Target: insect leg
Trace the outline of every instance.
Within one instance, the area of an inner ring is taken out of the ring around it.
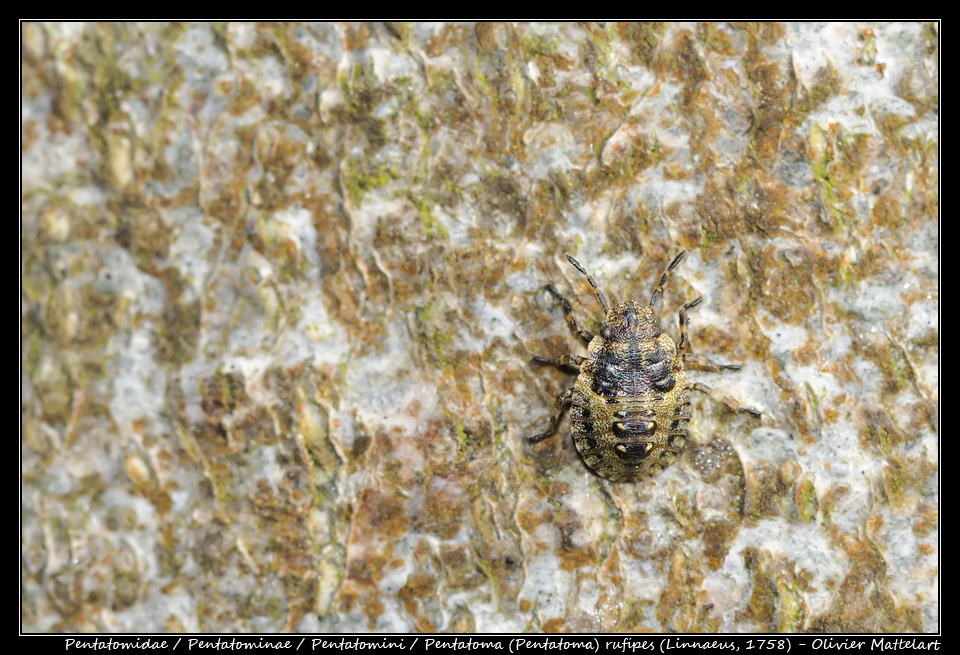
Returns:
[[[681,251],[675,258],[664,273],[660,277],[658,284],[652,295],[649,305],[653,306],[662,294],[664,286],[668,278],[668,273],[674,269],[686,255],[686,251]]]
[[[578,326],[573,315],[573,307],[569,300],[556,291],[552,285],[548,284],[545,289],[561,302],[567,323],[571,330],[583,343],[588,344],[592,341],[594,335]]]
[[[556,400],[554,405],[553,414],[547,431],[528,438],[529,443],[534,443],[553,436],[557,433],[562,416],[567,407],[570,403],[573,389],[569,388],[561,391]]]
[[[608,305],[605,297],[602,292],[598,287],[594,279],[577,260],[567,253],[566,257],[571,264],[581,273],[587,278],[588,283],[592,286],[596,293],[597,297],[606,313],[608,312]]]
[[[701,355],[697,355],[690,352],[685,352],[682,354],[684,365],[691,369],[712,372],[719,372],[725,370],[737,371],[741,370],[741,366],[736,364],[719,364]]]
[[[549,359],[537,356],[533,357],[533,361],[540,364],[551,365],[558,367],[574,367],[578,368],[588,359],[584,357],[576,355],[564,355],[553,359]]]
[[[687,325],[688,321],[687,310],[697,306],[702,302],[702,295],[696,299],[683,305],[680,310],[679,316],[680,339],[677,350],[682,352],[685,344],[689,348],[689,341],[687,335]]]
[[[711,387],[701,383],[697,382],[690,384],[691,389],[698,391],[707,395],[713,400],[727,407],[731,412],[738,413],[748,414],[757,418],[761,418],[761,413],[755,409],[740,406],[732,399],[718,392]]]

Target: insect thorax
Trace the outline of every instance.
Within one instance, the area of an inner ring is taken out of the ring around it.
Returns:
[[[665,393],[671,392],[678,382],[677,376],[682,374],[682,367],[676,345],[669,336],[661,332],[651,307],[630,301],[616,305],[611,309],[601,330],[588,346],[590,358],[581,368],[581,380],[595,395],[606,398],[614,397],[639,399],[660,397]]]

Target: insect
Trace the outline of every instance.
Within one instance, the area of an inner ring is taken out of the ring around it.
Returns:
[[[679,312],[680,341],[676,343],[660,329],[654,307],[661,296],[669,275],[685,256],[687,251],[681,251],[661,276],[648,304],[644,305],[631,300],[610,307],[594,279],[575,258],[567,254],[567,259],[589,282],[605,312],[605,322],[596,336],[578,326],[573,314],[573,305],[550,284],[544,288],[560,302],[569,328],[587,347],[589,356],[563,355],[554,359],[534,357],[534,362],[580,370],[574,387],[562,390],[556,399],[547,431],[529,438],[529,442],[535,443],[555,435],[565,410],[569,405],[574,443],[585,463],[599,475],[616,482],[636,481],[654,475],[678,459],[685,446],[690,415],[689,390],[704,392],[733,411],[760,418],[760,411],[739,406],[704,384],[688,382],[684,366],[706,371],[741,370],[739,365],[717,363],[689,351],[690,343],[687,333],[688,310],[702,303],[702,296],[683,305]]]

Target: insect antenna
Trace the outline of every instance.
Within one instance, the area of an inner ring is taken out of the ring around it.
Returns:
[[[609,308],[605,297],[602,292],[598,287],[594,279],[575,258],[568,254],[565,255],[568,260],[578,271],[584,275],[589,283],[595,291],[599,301],[603,307],[605,314],[608,313]]]
[[[660,277],[658,284],[652,295],[649,306],[653,307],[662,294],[664,286],[668,278],[668,273],[674,269],[682,260],[686,256],[686,251],[681,251],[675,258],[664,273]]]

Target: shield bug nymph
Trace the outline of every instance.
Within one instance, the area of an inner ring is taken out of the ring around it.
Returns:
[[[636,481],[655,474],[678,459],[685,445],[690,417],[689,390],[706,393],[733,411],[760,418],[760,411],[736,405],[703,384],[687,382],[685,367],[707,371],[740,370],[740,365],[719,364],[690,352],[687,331],[687,311],[702,302],[702,296],[683,305],[679,312],[680,341],[676,343],[660,329],[654,307],[663,292],[669,274],[682,260],[687,252],[681,251],[661,276],[648,304],[630,300],[610,307],[595,281],[578,261],[568,254],[567,259],[589,282],[605,312],[604,324],[596,336],[579,326],[573,316],[572,304],[550,284],[544,288],[560,302],[570,330],[587,346],[588,356],[563,355],[554,359],[535,357],[537,363],[579,369],[576,385],[559,392],[548,429],[528,439],[534,443],[555,435],[565,410],[569,405],[574,442],[585,463],[599,475],[616,482]]]

